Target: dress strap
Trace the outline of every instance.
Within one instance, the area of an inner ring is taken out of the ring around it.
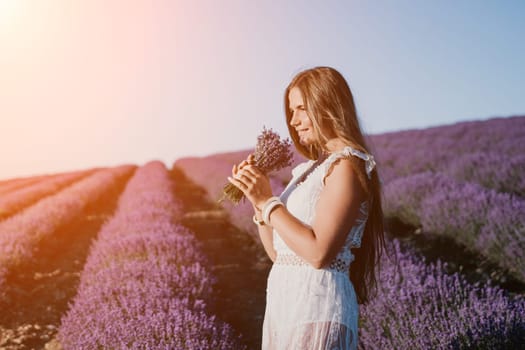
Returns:
[[[297,177],[304,172],[304,170],[308,168],[308,165],[312,163],[313,161],[311,160],[310,160],[300,163],[294,167],[291,171],[293,177]]]
[[[352,155],[364,160],[365,162],[365,168],[368,178],[371,179],[371,173],[376,165],[375,159],[374,159],[373,155],[366,153],[360,151],[355,149],[350,146],[346,146],[341,150],[330,154],[329,158],[333,158],[327,162],[327,166],[329,167],[331,163],[342,156],[348,156]]]

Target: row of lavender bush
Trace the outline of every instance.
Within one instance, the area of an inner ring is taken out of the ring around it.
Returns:
[[[7,179],[5,180],[0,180],[0,196],[10,192],[24,187],[29,186],[38,182],[57,175],[55,174],[48,174],[46,175],[40,175],[28,177]]]
[[[489,189],[476,184],[465,182],[459,182],[441,173],[424,172],[393,180],[385,186],[385,195],[384,208],[386,217],[396,217],[408,224],[422,227],[422,232],[430,232],[449,236],[473,251],[480,253],[499,265],[508,269],[516,278],[525,281],[525,200],[519,197]]]
[[[525,301],[522,296],[514,297],[508,296],[503,289],[491,286],[490,282],[482,286],[478,284],[472,285],[459,274],[448,275],[446,271],[446,263],[427,264],[423,258],[410,249],[402,252],[397,240],[387,240],[389,251],[394,253],[393,260],[384,255],[379,281],[379,294],[367,306],[363,306],[360,319],[360,349],[477,349],[516,348],[525,341]],[[244,229],[253,236],[258,236],[256,227],[251,221],[252,209],[248,202],[234,206],[225,201],[225,206],[231,214],[232,222]],[[199,160],[193,158],[190,162],[183,162],[176,163],[192,176],[199,184],[204,186],[216,196],[220,191],[220,186],[201,171],[195,179],[195,168],[199,166]],[[400,204],[397,210],[417,224],[419,220],[412,209],[420,206],[414,202],[422,197],[417,195],[402,196],[408,187],[399,187],[399,198],[392,201]],[[231,162],[224,162],[215,158],[213,171],[216,178],[222,179],[223,174],[231,170]],[[440,183],[422,183],[416,186],[421,191],[439,190]],[[273,192],[279,194],[284,185],[276,177],[271,177]],[[387,186],[387,192],[396,188],[396,182]],[[428,172],[429,176],[435,176],[443,180],[445,176]],[[490,191],[494,195],[507,197],[511,196]],[[200,166],[207,164],[208,160],[202,159]],[[473,185],[479,190],[488,191],[482,187]],[[408,200],[413,206],[406,205]],[[391,193],[386,195],[394,199]]]
[[[525,153],[514,156],[510,156],[497,152],[476,152],[464,154],[452,159],[449,163],[444,166],[443,173],[451,176],[460,181],[477,183],[485,187],[493,189],[500,192],[504,192],[516,195],[525,198]]]
[[[22,263],[32,259],[39,246],[40,242],[52,236],[58,228],[67,224],[77,217],[89,203],[93,203],[101,196],[116,184],[118,180],[134,171],[137,166],[131,165],[124,165],[117,167],[101,170],[51,196],[45,198],[33,205],[1,222],[0,227],[0,290],[5,291],[5,279],[10,270]]]
[[[510,296],[501,288],[487,284],[470,284],[458,273],[450,275],[446,273],[446,264],[439,261],[428,264],[410,248],[401,249],[399,240],[387,241],[391,258],[386,254],[382,260],[378,283],[377,296],[368,304],[360,307],[360,349],[520,349],[525,343],[525,296]]]
[[[508,118],[495,118],[484,121],[472,121],[434,127],[418,130],[408,130],[372,135],[367,138],[373,146],[379,166],[381,178],[386,183],[396,178],[425,171],[444,172],[450,175],[456,176],[460,179],[474,182],[479,181],[483,185],[502,191],[524,195],[524,189],[522,176],[525,166],[523,151],[525,147],[525,117],[512,117]]]
[[[179,202],[173,197],[172,184],[167,171],[162,163],[153,161],[140,168],[128,183],[119,201],[115,216],[103,226],[85,264],[77,294],[61,323],[58,338],[64,348],[69,349],[239,349],[243,348],[231,327],[207,312],[207,302],[211,301],[214,278],[207,269],[207,262],[192,232],[177,223],[182,214]]]
[[[0,197],[0,221],[12,215],[23,208],[26,207],[47,196],[55,193],[59,191],[63,188],[91,174],[97,170],[93,169],[56,175],[30,185],[24,186],[23,188],[9,192]]]

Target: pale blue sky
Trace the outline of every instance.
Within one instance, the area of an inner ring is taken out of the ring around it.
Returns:
[[[283,112],[283,92],[290,79],[300,70],[319,65],[333,66],[345,76],[353,92],[364,131],[371,134],[452,123],[459,121],[525,114],[525,99],[522,92],[525,78],[525,1],[247,1],[235,0],[197,1],[51,0],[44,2],[25,0],[0,0],[0,85],[0,146],[2,157],[0,179],[14,177],[128,163],[142,164],[153,159],[163,160],[168,167],[179,157],[200,156],[253,147],[263,124],[287,136]]]

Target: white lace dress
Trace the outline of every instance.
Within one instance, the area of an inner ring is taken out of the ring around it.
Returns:
[[[273,229],[273,245],[278,255],[268,275],[266,305],[263,327],[262,350],[321,349],[356,349],[358,340],[358,321],[359,311],[355,291],[348,275],[349,267],[354,258],[350,247],[360,247],[362,235],[368,214],[367,202],[362,202],[360,210],[360,214],[355,224],[348,234],[344,245],[332,263],[326,268],[316,269],[304,261],[291,250],[280,237],[277,231]],[[365,159],[366,155],[348,146],[339,152],[333,153],[322,162],[310,160],[297,165],[292,171],[292,179],[280,196],[288,211],[306,224],[311,225],[314,219],[316,202],[324,185],[322,181],[332,163],[338,158],[352,155]]]

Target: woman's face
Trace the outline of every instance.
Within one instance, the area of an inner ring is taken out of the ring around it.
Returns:
[[[291,118],[289,122],[292,127],[297,131],[301,144],[305,146],[316,143],[314,132],[313,125],[309,117],[305,108],[304,102],[300,91],[297,87],[293,87],[290,91],[288,96]]]

